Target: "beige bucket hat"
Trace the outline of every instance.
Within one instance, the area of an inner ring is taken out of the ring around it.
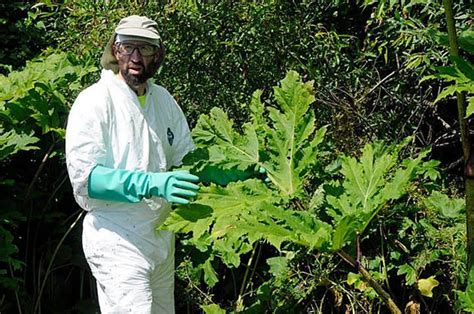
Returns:
[[[114,31],[107,44],[101,58],[101,64],[104,69],[111,70],[116,74],[118,71],[118,63],[113,53],[113,49],[112,47],[116,39],[116,34],[137,37],[137,39],[142,39],[147,42],[162,48],[162,42],[158,30],[158,25],[155,21],[143,16],[133,15],[121,19]]]

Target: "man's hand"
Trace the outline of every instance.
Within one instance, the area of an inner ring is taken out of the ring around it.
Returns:
[[[171,172],[152,173],[150,174],[149,191],[151,195],[153,195],[165,198],[169,203],[184,204],[188,204],[190,199],[196,196],[199,189],[199,186],[191,182],[198,183],[200,178],[186,171],[169,171]]]

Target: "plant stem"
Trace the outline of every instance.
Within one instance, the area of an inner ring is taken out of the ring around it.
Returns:
[[[47,280],[47,278],[50,273],[52,265],[59,250],[62,245],[62,244],[68,235],[75,226],[80,219],[84,216],[85,211],[80,210],[80,212],[76,219],[69,227],[69,228],[62,237],[56,247],[50,260],[43,279],[38,295],[36,299],[33,313],[37,313],[39,309],[40,302],[42,294],[43,291]]]
[[[259,245],[256,243],[252,251],[251,256],[248,261],[244,275],[244,276],[239,294],[239,295],[236,303],[238,307],[241,304],[244,292],[245,292],[248,283],[247,278],[248,274],[256,252]]]
[[[34,176],[27,189],[27,191],[25,197],[25,201],[29,199],[32,189],[34,185],[38,179],[41,172],[49,158],[56,144],[56,140],[54,138],[52,143],[43,157],[43,158]]]
[[[340,251],[336,253],[345,261],[352,266],[357,268],[359,272],[367,283],[372,287],[383,300],[385,302],[391,313],[396,314],[400,314],[402,313],[392,298],[389,293],[388,293],[377,283],[366,269],[349,255],[343,251]]]
[[[465,117],[465,107],[464,98],[461,93],[456,93],[457,99],[458,118],[460,125],[460,130],[463,152],[464,160],[468,161],[470,154],[471,149],[470,144],[470,140],[468,134],[467,121]],[[459,52],[455,25],[453,9],[452,4],[452,0],[443,0],[443,6],[444,6],[447,25],[448,36],[450,48],[450,55],[455,57],[459,56]]]
[[[213,303],[213,301],[211,297],[209,297],[209,295],[204,292],[197,286],[194,283],[190,277],[188,271],[186,267],[185,269],[185,273],[187,278],[190,285],[205,297],[207,301],[211,304]]]
[[[15,293],[15,298],[17,306],[18,312],[20,314],[22,314],[22,309],[17,290],[15,290],[14,295]],[[8,265],[11,277],[14,279],[14,272],[11,263],[8,263]],[[2,299],[0,302],[0,306],[3,301]]]
[[[467,272],[469,273],[474,252],[474,179],[472,171],[474,168],[474,161],[471,155],[471,145],[469,135],[467,120],[465,116],[465,111],[466,109],[464,96],[460,93],[456,93],[458,114],[458,118],[460,126],[461,139],[465,164],[465,190],[466,212],[467,253]],[[450,55],[455,57],[459,56],[459,52],[455,24],[452,0],[443,0],[443,5],[445,10],[445,14],[447,25],[448,36],[450,48]]]
[[[42,160],[37,170],[36,171],[34,176],[27,189],[23,202],[25,208],[28,203],[31,193],[33,187],[37,181],[39,177],[41,172],[49,158],[49,157],[53,150],[56,144],[56,140],[54,138],[52,143],[49,147]],[[24,260],[27,262],[23,270],[24,277],[23,280],[25,283],[27,279],[28,260],[29,256],[30,244],[30,235],[31,225],[33,210],[31,204],[28,211],[27,219],[27,223],[25,245],[25,255]]]

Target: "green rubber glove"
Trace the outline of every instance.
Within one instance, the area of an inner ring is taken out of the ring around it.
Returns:
[[[266,174],[267,173],[265,168],[259,166],[251,167],[245,170],[239,170],[235,168],[223,169],[217,166],[206,166],[199,174],[201,182],[207,183],[211,182],[223,186],[225,186],[231,182],[244,181],[252,177],[261,178],[263,181],[268,182],[270,181]]]
[[[188,204],[190,198],[196,196],[199,186],[191,182],[198,182],[200,178],[185,171],[155,172],[144,172],[132,171],[121,169],[114,169],[98,165],[93,170],[89,176],[88,193],[91,198],[133,203],[140,202],[144,197],[149,198],[152,196],[164,197],[168,202],[179,204]]]
[[[171,171],[173,172],[151,173],[150,176],[150,194],[165,198],[169,202],[179,204],[188,204],[189,200],[188,199],[196,196],[199,189],[198,185],[191,183],[200,181],[198,177],[186,171]]]

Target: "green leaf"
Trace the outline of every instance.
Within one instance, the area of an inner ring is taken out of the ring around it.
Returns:
[[[452,85],[443,89],[438,95],[434,102],[435,103],[439,102],[439,101],[455,94],[455,93],[460,91],[460,90],[457,85]]]
[[[433,295],[432,291],[435,287],[439,285],[439,283],[435,278],[435,276],[430,276],[429,278],[423,279],[419,279],[417,283],[417,285],[418,289],[423,296],[430,297],[430,299]]]
[[[408,138],[403,144],[387,146],[382,143],[367,144],[362,150],[362,154],[359,159],[343,156],[340,171],[344,178],[340,185],[343,189],[343,193],[339,194],[341,189],[327,190],[327,200],[329,207],[326,212],[333,218],[334,228],[332,250],[339,250],[355,239],[357,233],[362,234],[372,220],[387,202],[398,199],[405,194],[407,189],[417,174],[427,167],[423,164],[422,159],[425,154],[420,154],[416,159],[407,159],[402,163],[398,162],[398,153],[402,147],[408,143]]]
[[[466,118],[470,117],[474,112],[474,97],[470,97],[468,100],[468,105],[466,109]]]
[[[269,271],[273,276],[278,277],[281,275],[287,275],[288,271],[287,259],[283,256],[268,258],[265,262],[270,266],[270,270]]]
[[[213,108],[209,115],[201,115],[196,126],[193,131],[193,136],[199,149],[207,150],[207,158],[199,161],[196,165],[196,171],[202,171],[208,167],[219,167],[223,169],[235,169],[244,171],[250,167],[261,166],[267,170],[267,176],[273,184],[283,195],[288,197],[301,192],[302,185],[309,171],[317,162],[317,150],[325,135],[326,127],[315,130],[315,120],[314,113],[309,110],[309,105],[315,100],[312,82],[303,83],[296,72],[290,71],[287,75],[274,90],[276,105],[265,108],[260,99],[262,92],[258,91],[254,93],[250,106],[252,123],[245,123],[239,131],[235,130],[233,123],[221,108]]]
[[[470,54],[474,54],[474,30],[465,30],[459,34],[458,41],[461,48],[462,49],[470,53]]]
[[[407,264],[404,264],[400,266],[397,272],[397,275],[403,275],[404,273],[407,285],[414,285],[417,280],[417,274],[415,269],[411,266]]]
[[[465,201],[462,199],[450,199],[447,195],[437,191],[433,191],[430,196],[423,200],[424,205],[428,208],[446,217],[451,218],[458,218],[464,213],[465,207]]]
[[[250,216],[246,217],[246,224],[241,227],[258,238],[264,238],[279,250],[281,243],[287,241],[306,246],[312,249],[320,249],[327,246],[330,240],[331,228],[328,224],[321,221],[316,218],[311,214],[306,212],[299,212],[286,209],[269,204],[263,204],[260,208]]]
[[[207,305],[200,305],[201,309],[207,314],[225,314],[226,312],[226,311],[216,304],[211,304]]]
[[[467,60],[461,58],[456,56],[451,56],[450,59],[454,64],[454,66],[442,67],[435,68],[438,72],[437,74],[423,77],[421,81],[435,78],[444,80],[446,82],[452,82],[452,84],[444,88],[439,94],[435,100],[435,103],[443,99],[456,93],[461,93],[465,92],[471,96],[474,92],[474,65]],[[471,115],[472,109],[468,107],[467,115]]]
[[[347,215],[342,218],[336,225],[332,238],[332,250],[337,251],[341,249],[351,241],[355,240],[356,233],[362,223],[353,215]]]
[[[315,137],[315,140],[310,141],[310,135],[312,135],[315,129],[315,120],[312,112],[308,112],[309,106],[314,100],[313,82],[302,83],[301,79],[296,72],[290,71],[284,79],[280,82],[280,86],[274,88],[275,96],[280,109],[272,107],[268,107],[269,117],[271,121],[272,128],[268,131],[266,140],[268,148],[266,152],[272,162],[264,165],[268,172],[268,176],[276,186],[280,189],[282,194],[290,196],[300,191],[306,170],[316,161],[315,157],[316,149],[323,137],[325,132],[325,128],[321,129]],[[299,152],[303,152],[302,156],[298,155]]]
[[[324,190],[322,185],[318,187],[317,187],[315,191],[314,191],[309,204],[309,209],[314,211],[314,210],[319,208],[323,203],[325,198],[325,195]]]
[[[457,294],[459,298],[463,310],[472,313],[474,313],[474,267],[471,266],[470,269],[468,276],[468,281],[467,286],[465,291],[457,291]]]
[[[346,280],[349,285],[352,285],[361,279],[361,275],[360,274],[356,274],[351,272],[349,272],[347,276],[347,280]]]
[[[474,81],[474,66],[469,61],[457,56],[450,56],[450,58],[454,63],[456,66],[469,80]]]
[[[212,261],[212,259],[207,259],[205,263],[203,264],[202,268],[204,272],[204,280],[208,286],[212,287],[218,282],[218,278],[214,269],[211,263]]]
[[[249,246],[261,237],[255,235],[249,237],[247,228],[241,228],[258,213],[258,209],[266,203],[278,200],[261,180],[253,179],[242,182],[231,183],[225,187],[213,185],[201,189],[197,200],[191,204],[179,207],[172,212],[161,228],[176,232],[191,233],[194,238],[199,238],[205,234],[209,235],[210,246],[225,260],[226,264],[239,266],[238,256],[249,251]]]
[[[0,129],[0,160],[5,158],[22,150],[29,150],[38,149],[38,147],[30,144],[38,143],[39,139],[33,136],[33,132],[29,135],[23,134],[18,134],[13,130],[4,133],[2,129]]]
[[[209,151],[209,158],[207,162],[211,165],[220,165],[226,168],[236,167],[237,169],[244,170],[250,166],[257,164],[259,161],[259,144],[257,136],[253,127],[249,124],[244,125],[245,134],[242,135],[232,129],[233,123],[222,109],[218,108],[213,108],[209,116],[205,115],[201,115],[199,119],[196,127],[193,131],[193,136],[197,144],[203,144],[207,146],[213,145]]]
[[[268,126],[265,117],[265,109],[261,99],[263,91],[258,90],[253,93],[249,107],[251,113],[252,124],[255,129],[257,134],[261,136],[265,134],[268,130]]]
[[[361,275],[350,272],[349,272],[347,276],[347,283],[360,291],[366,292],[373,293],[370,287],[368,287],[367,283],[363,280]]]

